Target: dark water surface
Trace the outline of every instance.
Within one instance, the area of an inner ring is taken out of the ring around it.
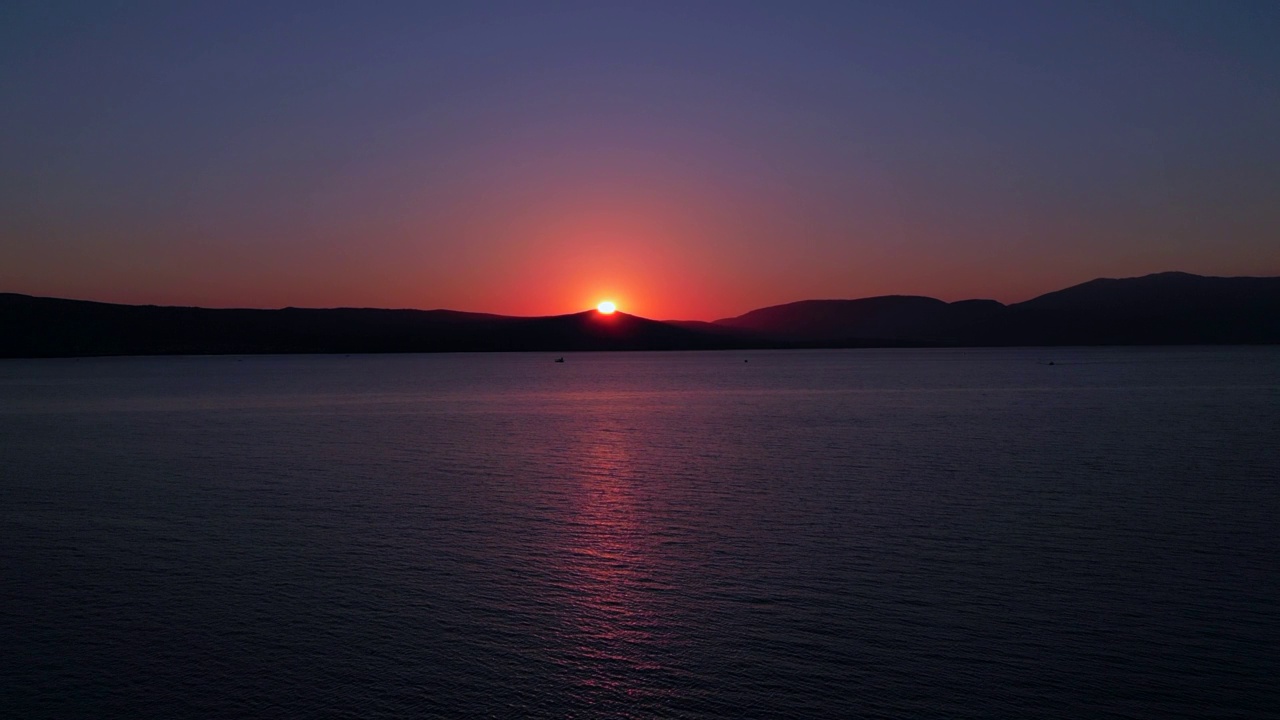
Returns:
[[[1280,348],[581,354],[555,365],[546,354],[8,361],[0,363],[0,712],[5,717],[1008,717],[1277,717],[1280,696]]]

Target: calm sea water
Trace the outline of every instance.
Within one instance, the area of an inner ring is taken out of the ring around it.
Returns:
[[[1280,348],[578,354],[557,365],[546,354],[8,361],[0,364],[0,712],[4,717],[955,717],[1277,717],[1280,696]]]

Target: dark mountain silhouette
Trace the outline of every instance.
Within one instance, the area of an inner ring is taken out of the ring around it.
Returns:
[[[719,325],[778,340],[800,342],[842,342],[856,339],[910,342],[960,343],[978,327],[994,319],[1005,306],[993,301],[978,300],[947,303],[936,299],[916,296],[883,296],[853,300],[809,300],[755,310],[741,316],[715,321]]]
[[[556,351],[718,349],[744,345],[736,336],[707,334],[622,313],[605,316],[593,311],[561,316],[523,318],[439,310],[325,309],[286,308],[279,310],[221,309],[124,305],[0,294],[0,357],[45,357],[113,355],[496,351]]]
[[[749,332],[759,337],[787,341],[817,341],[834,345],[871,341],[949,345],[1060,345],[1280,343],[1280,278],[1233,278],[1205,277],[1181,273],[1162,273],[1135,278],[1095,280],[1008,306],[987,299],[948,303],[924,297],[888,296],[861,299],[805,301],[759,309],[737,317],[717,321],[718,325]]]
[[[1022,344],[1187,344],[1280,343],[1280,277],[1203,277],[1175,271],[1127,279],[1097,279],[1011,306],[1001,326],[989,329],[991,336]]]
[[[679,321],[659,322],[619,312],[608,316],[592,311],[560,316],[524,318],[443,310],[297,309],[264,310],[137,306],[0,294],[0,357],[58,357],[102,355],[497,351],[677,350],[794,347],[1280,343],[1280,278],[1219,278],[1164,272],[1139,278],[1095,280],[1008,306],[987,299],[948,303],[927,297],[889,296],[849,300],[811,300],[764,308],[713,323]]]

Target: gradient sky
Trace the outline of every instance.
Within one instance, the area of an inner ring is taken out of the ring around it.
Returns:
[[[256,307],[315,306],[437,307],[516,314],[571,313],[610,296],[626,311],[651,317],[713,319],[784,301],[897,293],[1016,301],[1088,279],[1173,270],[1225,275],[1280,275],[1280,2],[851,2],[265,2],[9,2],[0,7],[0,291],[122,302]]]

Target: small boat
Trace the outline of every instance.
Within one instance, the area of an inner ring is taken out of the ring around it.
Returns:
[[[554,362],[559,363],[564,363],[565,361],[564,357],[559,357],[554,360]]]

